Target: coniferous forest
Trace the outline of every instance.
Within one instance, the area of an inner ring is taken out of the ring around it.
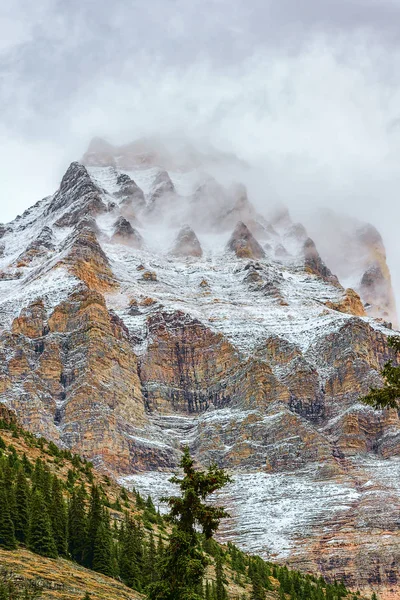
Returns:
[[[0,429],[7,431],[9,444],[0,435],[0,548],[9,552],[24,548],[38,555],[53,559],[64,558],[109,577],[118,579],[150,600],[265,600],[272,597],[282,600],[335,600],[359,598],[359,594],[352,594],[339,582],[328,583],[321,577],[306,575],[243,553],[234,544],[220,545],[213,537],[221,519],[226,516],[225,509],[206,504],[207,496],[227,483],[230,476],[214,465],[204,472],[196,470],[188,451],[184,452],[181,465],[184,477],[172,479],[180,487],[181,495],[164,499],[169,506],[169,514],[162,517],[150,497],[144,499],[138,491],[129,492],[122,487],[112,486],[108,477],[98,477],[91,463],[23,430],[13,422],[0,421]],[[0,569],[0,600],[41,598],[40,586],[32,582],[16,585],[10,572]],[[17,451],[15,445],[22,438],[29,452]]]

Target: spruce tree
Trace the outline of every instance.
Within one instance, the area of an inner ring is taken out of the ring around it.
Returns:
[[[127,516],[124,524],[121,528],[120,534],[119,565],[120,576],[123,582],[128,586],[138,591],[142,591],[144,581],[143,580],[143,535],[138,525],[136,524]]]
[[[146,508],[149,512],[153,514],[157,514],[154,504],[150,495],[149,495],[146,501],[146,505],[145,503]]]
[[[53,534],[57,549],[58,554],[64,557],[67,553],[67,512],[65,503],[62,492],[61,483],[57,476],[54,474],[52,484],[51,499],[49,511],[51,520]]]
[[[51,523],[46,504],[42,492],[37,489],[32,496],[30,521],[28,535],[28,548],[38,554],[52,558],[57,558],[57,549],[52,532]]]
[[[15,510],[14,521],[16,538],[22,543],[26,543],[29,525],[29,515],[30,507],[29,509],[30,490],[28,482],[23,468],[19,468],[16,481],[15,490]]]
[[[16,548],[16,541],[13,521],[11,517],[8,495],[4,486],[4,482],[0,479],[0,547],[8,550],[12,550]]]
[[[103,508],[99,488],[94,484],[91,489],[91,494],[88,518],[87,537],[87,541],[85,551],[84,562],[85,566],[92,568],[93,564],[94,551],[94,547],[96,540],[97,530],[102,521],[103,515]]]
[[[157,553],[153,533],[151,532],[149,537],[149,541],[146,548],[145,557],[145,574],[146,584],[149,584],[157,580],[156,574],[157,558]]]
[[[199,587],[202,582],[208,561],[202,549],[197,528],[201,529],[206,538],[210,538],[217,529],[221,519],[228,515],[223,507],[213,507],[205,502],[207,497],[228,483],[231,478],[214,464],[206,472],[194,469],[194,461],[190,456],[188,448],[185,448],[180,465],[184,473],[183,478],[173,477],[170,481],[180,487],[181,496],[172,496],[165,499],[170,508],[169,519],[173,526],[164,560],[160,570],[160,579],[149,586],[147,598],[151,600],[199,600],[201,597],[198,592]]]
[[[159,565],[164,556],[164,545],[162,537],[160,532],[158,537],[157,548],[157,562]]]
[[[78,488],[74,488],[69,505],[68,514],[68,547],[71,557],[80,564],[83,564],[87,545],[87,533],[86,502],[86,493],[83,484]]]
[[[262,584],[261,578],[257,570],[254,569],[251,576],[251,582],[252,586],[251,593],[251,597],[250,595],[251,600],[266,600],[266,594],[265,589]]]
[[[33,470],[32,465],[26,455],[26,453],[23,453],[22,461],[22,465],[25,473],[28,477],[29,476],[32,474]]]
[[[205,600],[212,600],[212,595],[211,597],[212,591],[212,589],[209,580],[206,580],[205,589]]]
[[[92,566],[93,570],[97,571],[111,577],[114,575],[113,564],[113,544],[111,531],[108,513],[103,508],[101,519],[97,527],[93,548],[93,555]]]
[[[223,570],[222,559],[220,552],[216,558],[215,564],[216,584],[216,600],[227,600],[227,595],[225,587],[226,581]]]

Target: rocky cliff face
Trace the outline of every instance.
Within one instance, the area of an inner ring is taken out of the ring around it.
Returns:
[[[140,144],[118,149],[96,140],[85,157],[86,166],[72,163],[56,192],[1,229],[0,286],[0,401],[13,408],[25,427],[76,450],[116,476],[135,479],[135,486],[163,491],[167,473],[177,465],[181,445],[187,443],[201,464],[214,460],[232,470],[237,481],[224,492],[233,517],[223,534],[248,548],[292,562],[304,568],[322,570],[327,577],[342,577],[353,587],[378,587],[387,597],[398,592],[398,536],[400,425],[395,411],[375,412],[357,402],[371,385],[380,385],[380,369],[392,356],[387,344],[391,292],[382,242],[364,232],[357,242],[373,246],[386,287],[369,264],[354,290],[309,237],[303,225],[293,224],[287,211],[282,209],[269,220],[255,210],[242,185],[225,187],[193,167],[167,172],[171,159],[163,163],[160,153],[139,154]],[[361,263],[355,251],[348,254],[348,271],[359,272]]]
[[[342,284],[355,290],[361,297],[364,303],[366,312],[370,316],[390,322],[397,327],[398,321],[395,299],[392,288],[390,272],[387,265],[385,247],[381,236],[373,225],[361,222],[354,219],[325,210],[314,215],[310,223],[313,234],[324,258],[338,276]]]

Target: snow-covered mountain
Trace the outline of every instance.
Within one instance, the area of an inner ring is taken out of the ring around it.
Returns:
[[[169,472],[177,465],[181,444],[188,443],[200,464],[214,460],[234,471],[235,482],[224,494],[233,515],[222,535],[266,555],[279,556],[305,569],[317,569],[357,587],[379,586],[388,599],[397,582],[399,553],[397,515],[400,507],[399,472],[400,429],[398,416],[394,411],[376,412],[359,403],[358,397],[380,381],[379,371],[391,355],[386,342],[397,319],[383,243],[374,227],[332,214],[321,221],[322,255],[302,224],[293,223],[286,208],[267,207],[262,215],[240,182],[218,180],[216,165],[240,172],[241,165],[230,155],[209,155],[188,147],[170,149],[146,139],[118,148],[96,138],[81,161],[71,164],[54,195],[40,201],[11,223],[0,227],[0,400],[14,409],[23,425],[89,457],[99,467],[154,494],[164,491]]]

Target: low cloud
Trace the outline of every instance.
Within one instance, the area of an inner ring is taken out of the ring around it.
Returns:
[[[91,137],[98,135],[120,144],[146,135],[183,136],[197,144],[212,145],[221,150],[232,152],[254,167],[248,184],[252,198],[260,208],[282,200],[300,220],[311,207],[327,206],[376,224],[385,240],[396,287],[400,293],[400,269],[397,265],[397,241],[400,127],[400,55],[395,24],[400,16],[400,9],[395,2],[319,2],[311,0],[301,7],[293,1],[254,3],[251,10],[243,1],[194,3],[155,1],[149,10],[142,3],[117,1],[111,15],[108,2],[82,4],[73,0],[69,3],[38,2],[34,11],[23,1],[16,3],[16,11],[0,12],[0,27],[9,33],[6,44],[0,48],[1,104],[0,173],[2,184],[0,220],[7,221],[45,195],[53,191],[70,161],[82,156]]]

